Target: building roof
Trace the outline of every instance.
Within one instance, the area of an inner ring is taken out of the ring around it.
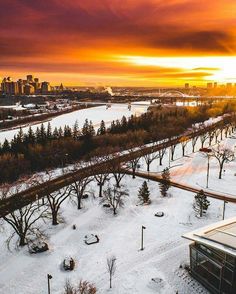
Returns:
[[[224,252],[232,255],[236,257],[236,217],[229,219],[215,223],[200,229],[184,234],[182,237],[200,243],[204,244]]]

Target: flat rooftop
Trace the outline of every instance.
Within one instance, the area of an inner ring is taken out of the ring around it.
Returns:
[[[236,257],[236,217],[229,219],[215,223],[197,230],[187,233],[182,236],[183,238],[207,245],[216,249],[220,250],[224,252],[232,255]]]

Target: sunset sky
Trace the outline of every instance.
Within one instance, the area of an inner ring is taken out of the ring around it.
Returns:
[[[0,2],[0,77],[9,76],[16,78],[23,78],[28,72],[38,76],[43,80],[48,80],[56,84],[91,86],[99,85],[122,86],[153,86],[182,85],[186,82],[192,84],[205,84],[207,80],[214,80],[220,82],[236,82],[236,0],[105,0],[8,0]]]

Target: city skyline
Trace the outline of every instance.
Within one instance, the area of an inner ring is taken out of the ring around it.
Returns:
[[[235,16],[236,4],[234,0],[212,2],[208,1],[171,0],[167,2],[155,0],[129,0],[124,3],[115,0],[105,1],[74,1],[68,0],[60,1],[56,0],[46,1],[27,1],[11,0],[3,2],[0,14],[0,28],[1,44],[0,48],[1,62],[0,77],[4,77],[6,72],[15,79],[24,76],[26,72],[41,76],[43,80],[50,80],[53,85],[63,82],[64,86],[93,86],[100,85],[123,86],[182,86],[185,82],[197,85],[204,85],[208,82],[229,83],[236,83],[236,71]]]

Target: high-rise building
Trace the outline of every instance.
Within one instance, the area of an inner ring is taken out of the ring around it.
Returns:
[[[28,84],[27,83],[24,87],[24,94],[26,95],[30,95],[34,94],[35,90],[33,86],[34,85]]]
[[[48,91],[49,93],[51,89],[50,84],[49,82],[44,81],[43,83],[42,81],[41,88],[42,94],[48,94]]]
[[[1,85],[2,91],[4,94],[11,95],[15,95],[19,94],[18,85],[17,83],[13,81],[11,77],[6,77],[8,78],[4,78]]]
[[[190,85],[189,87],[189,83],[185,83],[185,89],[189,89]]]
[[[27,80],[28,84],[29,83],[33,82],[33,78],[34,79],[33,75],[28,75],[26,76]]]
[[[217,88],[218,85],[217,82],[214,82],[214,88]]]
[[[208,83],[207,84],[207,89],[212,89],[213,88],[213,84],[214,83],[210,82]]]

